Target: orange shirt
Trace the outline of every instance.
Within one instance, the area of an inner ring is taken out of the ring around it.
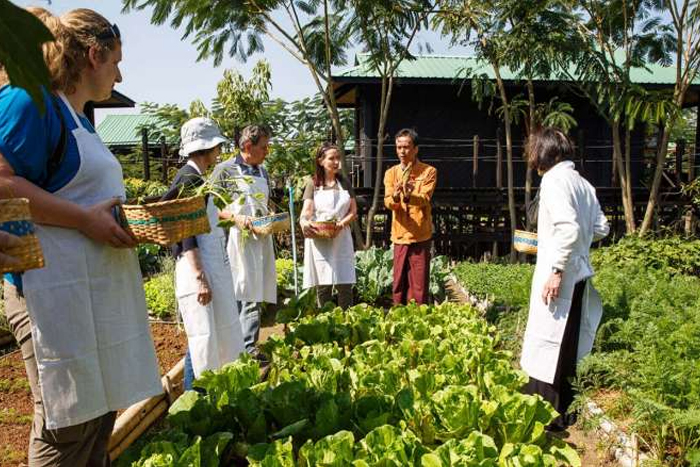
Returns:
[[[384,202],[385,206],[393,212],[391,235],[391,242],[398,244],[409,244],[429,240],[432,236],[431,200],[437,182],[437,169],[416,159],[411,170],[410,179],[416,184],[407,203],[402,198],[398,203],[393,201],[393,195],[395,188],[402,183],[402,168],[400,164],[393,166],[386,171],[384,178],[384,185],[385,189]]]

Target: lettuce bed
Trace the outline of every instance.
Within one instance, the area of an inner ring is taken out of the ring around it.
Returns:
[[[432,307],[412,305],[390,309],[389,313],[362,304],[344,312],[339,309],[291,323],[289,335],[270,339],[263,350],[272,358],[267,380],[259,382],[257,364],[246,357],[215,372],[207,372],[195,384],[207,393],[186,392],[170,409],[168,423],[171,429],[158,435],[142,448],[132,466],[229,465],[286,466],[509,466],[581,465],[575,450],[561,441],[549,438],[543,429],[555,416],[554,410],[538,396],[523,395],[518,392],[526,377],[512,368],[508,351],[496,350],[499,343],[493,329],[471,307],[447,304]]]

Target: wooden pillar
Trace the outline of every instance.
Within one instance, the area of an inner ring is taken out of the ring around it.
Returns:
[[[142,133],[142,148],[143,158],[144,180],[150,180],[150,169],[149,152],[148,129],[143,127],[141,131]]]
[[[695,151],[693,151],[689,152],[688,157],[688,183],[692,182],[695,178],[695,171],[696,155],[698,151],[697,145]]]
[[[479,136],[474,134],[473,141],[473,153],[472,176],[472,186],[473,188],[477,187],[478,168],[479,146]]]
[[[579,129],[577,132],[577,148],[581,173],[583,175],[585,175],[585,162],[586,158],[585,141],[585,134],[583,129]]]
[[[499,125],[497,132],[497,147],[496,170],[496,185],[498,189],[502,188],[502,172],[503,158],[502,135],[502,131]]]
[[[162,181],[164,184],[168,184],[168,158],[166,142],[164,136],[161,136],[160,141],[160,153],[162,164]]]
[[[682,172],[683,158],[685,151],[686,142],[682,138],[676,142],[675,161],[675,175],[677,183],[681,184],[682,178]]]
[[[700,153],[700,103],[696,108],[696,125],[695,146],[694,151],[690,151],[689,158],[689,174],[688,181],[690,182],[695,179],[695,165],[696,155]]]

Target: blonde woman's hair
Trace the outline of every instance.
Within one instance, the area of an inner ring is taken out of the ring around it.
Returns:
[[[88,66],[88,52],[91,47],[95,47],[101,60],[106,60],[108,50],[114,50],[120,39],[115,36],[113,27],[103,16],[92,10],[83,8],[72,10],[59,17],[55,16],[46,9],[37,7],[30,7],[26,9],[44,23],[56,40],[42,45],[45,62],[49,70],[51,91],[74,92],[82,70]],[[9,81],[4,70],[0,67],[0,87]]]

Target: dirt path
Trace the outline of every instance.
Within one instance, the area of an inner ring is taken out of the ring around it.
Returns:
[[[31,394],[20,352],[16,351],[0,358],[0,466],[17,466],[27,463],[26,452],[33,411]],[[161,373],[165,373],[171,368],[185,355],[186,347],[186,335],[175,324],[152,323],[151,328]]]

